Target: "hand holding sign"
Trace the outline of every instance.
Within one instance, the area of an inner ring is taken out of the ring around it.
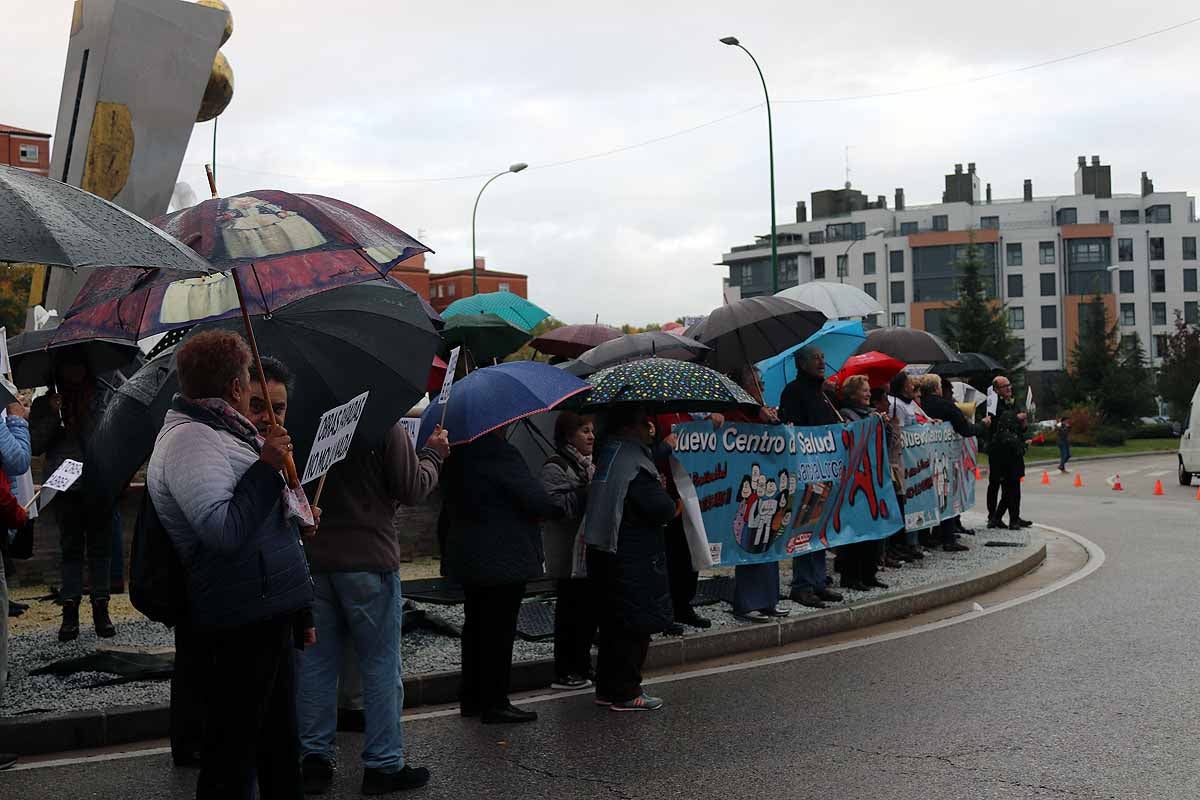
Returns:
[[[300,482],[306,484],[326,474],[333,465],[345,458],[366,404],[369,392],[364,392],[347,403],[334,408],[322,415],[315,440]]]
[[[43,509],[58,492],[67,490],[79,479],[83,470],[83,463],[66,458],[61,465],[45,482],[39,492],[35,493],[24,507],[28,510],[44,492],[46,501],[40,505]]]

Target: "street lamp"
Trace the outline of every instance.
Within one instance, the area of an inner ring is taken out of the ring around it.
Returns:
[[[841,259],[837,265],[839,283],[844,283],[844,278],[848,271],[849,265],[848,256],[851,249],[859,240],[852,238]],[[867,238],[877,236],[887,232],[884,228],[880,227],[867,232],[863,238]],[[845,266],[842,265],[841,261],[845,261]]]
[[[481,196],[488,185],[499,177],[509,173],[519,173],[527,168],[528,164],[521,162],[513,164],[506,170],[491,177],[483,186],[477,195],[472,214],[472,294],[478,294],[476,251],[476,214]]]
[[[775,185],[773,155],[773,134],[769,96],[763,73],[757,61],[747,48],[741,45],[738,39],[732,36],[727,36],[718,40],[723,44],[740,48],[750,57],[758,72],[763,87],[768,119],[768,129],[770,180],[771,218],[771,260],[772,294],[779,292],[779,281],[777,259]]]

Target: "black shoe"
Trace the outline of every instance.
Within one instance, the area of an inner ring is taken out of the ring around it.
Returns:
[[[58,634],[58,638],[60,642],[67,642],[77,639],[79,634],[79,600],[64,600],[62,604],[62,622]]]
[[[820,600],[830,602],[839,602],[844,599],[843,595],[837,592],[827,588],[823,589],[818,589],[815,593]]]
[[[532,722],[537,720],[538,716],[537,712],[523,710],[508,703],[507,707],[485,711],[481,715],[482,724],[511,724]]]
[[[1006,527],[1002,521],[997,518],[989,517],[987,523],[986,527],[989,529],[1002,528]]]
[[[172,757],[173,765],[178,768],[197,768],[201,766],[201,753],[199,749],[194,750],[184,749],[177,750],[172,748]]]
[[[1019,528],[1025,528],[1030,527],[1034,524],[1030,521],[1018,517],[1017,519],[1012,521],[1012,526],[1015,526]]]
[[[811,591],[792,591],[790,594],[790,599],[799,604],[808,607],[818,609],[822,609],[826,607],[817,594]]]
[[[916,561],[924,559],[924,554],[919,547],[905,545],[899,549],[905,559],[911,561]]]
[[[460,702],[460,716],[464,718],[472,718],[480,715],[480,709],[477,704]]]
[[[943,545],[942,548],[944,552],[965,552],[970,549],[966,546],[956,542]]]
[[[309,754],[302,759],[301,766],[303,789],[304,794],[325,794],[330,790],[333,778],[333,763],[315,754]]]
[[[683,636],[686,632],[684,626],[678,623],[671,623],[663,630],[663,634],[667,636]]]
[[[694,611],[677,619],[677,622],[697,628],[704,629],[711,627],[712,621],[700,615]]]
[[[843,578],[841,582],[841,588],[843,589],[855,591],[867,591],[867,587],[864,583],[857,581],[848,581]]]
[[[874,577],[864,579],[863,584],[868,588],[874,588],[885,589],[889,588],[887,584],[880,581]]]
[[[108,608],[108,600],[92,600],[92,610],[94,626],[95,631],[98,637],[105,638],[110,638],[116,636],[116,629],[109,615]]]
[[[425,786],[429,781],[431,776],[429,769],[422,767],[415,768],[407,765],[399,771],[392,774],[369,768],[364,768],[361,793],[365,795],[376,795],[415,789]]]
[[[973,529],[969,529],[964,527],[960,523],[957,527],[955,532],[959,534],[972,536],[976,535],[976,531]]]
[[[10,768],[16,764],[18,759],[17,754],[11,753],[0,753],[0,771],[2,771]]]

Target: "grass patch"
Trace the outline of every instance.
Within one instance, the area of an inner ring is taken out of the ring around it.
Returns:
[[[1175,452],[1178,448],[1179,442],[1178,438],[1162,438],[1160,439],[1131,439],[1121,446],[1072,446],[1072,459],[1109,455],[1132,455],[1141,453],[1164,452]],[[1057,460],[1059,456],[1057,445],[1038,445],[1029,447],[1025,455],[1025,462]],[[988,459],[986,454],[980,454],[979,461],[981,465],[987,465]]]

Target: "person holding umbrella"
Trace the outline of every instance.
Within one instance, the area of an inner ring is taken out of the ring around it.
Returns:
[[[988,427],[989,480],[988,489],[988,509],[995,509],[987,523],[989,528],[1004,527],[1003,517],[1007,510],[1009,516],[1009,528],[1016,529],[1031,526],[1031,522],[1020,517],[1021,491],[1020,479],[1025,473],[1024,455],[1026,447],[1024,433],[1027,427],[1027,414],[1019,410],[1014,399],[1011,381],[1001,374],[993,380],[992,387],[998,398],[995,410],[988,413],[983,423]],[[996,497],[1000,493],[998,504]]]

